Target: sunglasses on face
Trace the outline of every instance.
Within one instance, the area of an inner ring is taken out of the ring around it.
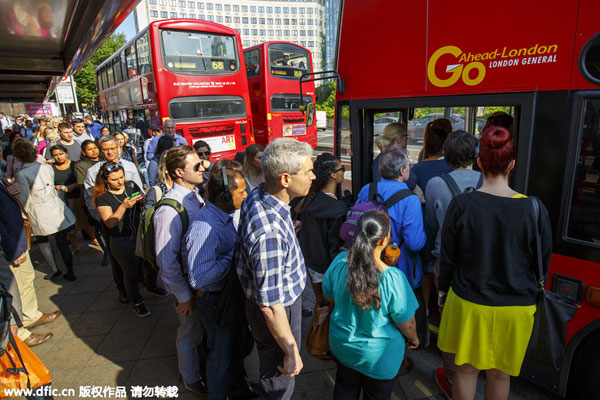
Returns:
[[[205,171],[207,169],[209,165],[206,165],[207,161],[203,160],[193,166],[192,168],[194,172],[198,172],[201,166]]]
[[[345,172],[346,170],[344,165],[341,166],[341,167],[333,171],[335,173],[340,172],[338,171],[342,171]]]
[[[197,152],[198,156],[202,156],[202,155],[206,156],[210,156],[211,155],[211,151],[206,151],[204,152]]]

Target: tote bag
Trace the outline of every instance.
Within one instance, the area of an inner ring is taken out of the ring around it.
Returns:
[[[536,242],[538,266],[538,290],[537,309],[534,318],[534,326],[526,354],[527,358],[555,369],[559,369],[561,364],[566,346],[566,325],[574,316],[578,306],[565,297],[556,293],[545,290],[545,278],[543,272],[540,227],[539,219],[540,215],[538,200],[534,197],[530,197],[532,201],[537,224],[536,231]]]

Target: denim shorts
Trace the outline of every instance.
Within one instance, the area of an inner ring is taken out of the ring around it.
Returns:
[[[313,283],[321,283],[323,282],[324,274],[318,272],[308,267],[307,268],[308,274],[310,275],[310,279],[311,277]]]

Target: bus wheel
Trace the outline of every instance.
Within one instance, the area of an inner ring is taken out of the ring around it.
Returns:
[[[576,368],[576,380],[579,393],[581,399],[591,399],[596,397],[600,391],[600,380],[597,378],[600,377],[600,335],[596,334],[593,338],[585,343],[578,353],[579,353],[578,362]]]

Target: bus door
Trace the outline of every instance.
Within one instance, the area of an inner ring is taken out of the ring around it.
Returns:
[[[466,96],[461,98],[453,97],[451,103],[449,98],[353,100],[344,105],[337,105],[336,114],[347,112],[350,116],[350,129],[352,134],[353,168],[353,193],[356,197],[361,187],[373,180],[373,162],[382,151],[377,145],[387,144],[385,140],[377,140],[383,135],[383,131],[389,123],[401,121],[406,127],[407,137],[405,143],[411,164],[416,164],[424,144],[423,137],[427,123],[439,118],[449,118],[453,130],[463,130],[473,134],[479,139],[487,118],[494,113],[503,111],[515,118],[513,136],[517,149],[517,165],[512,176],[513,188],[526,194],[531,144],[531,134],[520,135],[519,132],[531,132],[533,112],[532,110],[534,94],[520,94],[518,95]],[[342,140],[343,133],[336,127],[336,141]],[[524,114],[528,118],[521,118]]]

